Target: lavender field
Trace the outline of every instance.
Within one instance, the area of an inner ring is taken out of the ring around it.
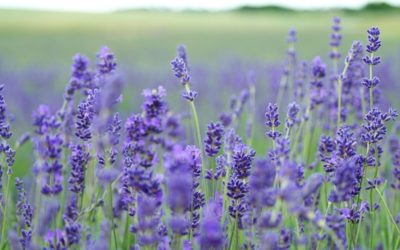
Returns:
[[[125,11],[101,14],[0,10],[0,153],[0,249],[141,249],[228,250],[333,249],[400,249],[400,124],[398,119],[400,66],[400,15],[396,12],[380,13],[333,11],[283,13],[193,12],[171,12]]]

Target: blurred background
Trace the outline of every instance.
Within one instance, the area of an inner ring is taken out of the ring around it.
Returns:
[[[342,0],[311,1],[283,0],[279,1],[263,0],[220,0],[186,1],[140,0],[130,1],[124,0],[102,1],[0,0],[0,82],[6,85],[6,99],[14,116],[14,129],[20,134],[31,122],[31,113],[41,103],[51,104],[56,110],[61,104],[64,87],[68,83],[73,54],[80,53],[87,55],[95,63],[96,52],[105,44],[117,55],[118,70],[126,86],[121,110],[127,114],[140,109],[142,89],[162,85],[166,87],[170,104],[177,112],[185,111],[187,107],[180,97],[181,87],[171,72],[170,61],[174,58],[178,44],[185,44],[188,51],[193,88],[199,92],[198,105],[202,115],[201,122],[218,119],[219,112],[227,108],[229,97],[247,88],[247,76],[249,71],[253,72],[256,78],[259,127],[263,124],[263,113],[268,102],[274,101],[279,80],[282,75],[287,46],[286,37],[290,29],[296,29],[298,38],[296,46],[299,61],[309,61],[319,54],[329,66],[329,43],[332,18],[338,15],[342,20],[343,43],[340,48],[343,60],[353,40],[360,40],[364,45],[367,39],[366,30],[372,26],[380,26],[383,47],[379,52],[383,59],[377,73],[381,78],[385,101],[392,102],[399,98],[400,60],[400,1],[373,2],[365,0],[346,1]],[[393,105],[399,108],[398,102]]]

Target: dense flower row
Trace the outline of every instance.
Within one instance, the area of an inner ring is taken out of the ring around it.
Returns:
[[[12,145],[10,141],[12,135],[6,101],[0,91],[0,151],[2,155],[0,167],[1,249],[274,249],[372,249],[376,248],[399,249],[400,229],[396,217],[399,207],[389,200],[400,196],[400,141],[395,131],[388,141],[389,125],[398,115],[394,109],[380,111],[378,99],[380,80],[373,72],[374,66],[380,63],[380,57],[376,56],[381,45],[379,29],[375,27],[368,29],[368,44],[364,47],[359,41],[353,43],[342,65],[340,61],[341,20],[334,17],[330,45],[330,64],[317,56],[310,62],[299,62],[295,47],[297,40],[295,30],[289,31],[287,53],[280,87],[276,102],[267,104],[265,115],[266,137],[257,139],[254,125],[256,80],[250,74],[248,88],[230,102],[228,111],[221,113],[218,121],[210,122],[205,129],[201,125],[195,104],[198,93],[192,89],[188,57],[184,46],[179,46],[177,56],[171,63],[172,71],[183,88],[182,96],[187,102],[191,112],[190,117],[170,111],[166,98],[166,88],[144,89],[141,111],[132,114],[124,121],[116,110],[122,98],[122,84],[116,70],[117,64],[114,54],[105,46],[99,51],[95,67],[91,67],[88,58],[78,54],[74,58],[70,80],[65,91],[63,104],[57,111],[46,105],[40,105],[33,115],[33,132],[25,134]],[[34,157],[31,176],[16,179],[13,172],[16,150],[28,141],[32,142]],[[268,152],[257,152],[252,148],[261,143],[269,145]],[[393,167],[390,175],[387,166],[391,159]],[[375,236],[385,229],[384,238]],[[287,104],[287,114],[282,114]],[[389,151],[384,148],[389,141]],[[246,127],[242,133],[243,122]]]

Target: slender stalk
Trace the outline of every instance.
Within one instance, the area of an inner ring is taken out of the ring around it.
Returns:
[[[235,219],[235,228],[234,226],[235,230],[234,229],[235,233],[235,248],[233,249],[238,249],[239,247],[239,234],[238,219],[238,212],[236,208]],[[236,207],[238,204],[238,202],[236,202]]]
[[[364,163],[363,168],[363,173],[361,177],[360,186],[360,191],[357,197],[357,211],[361,202],[361,196],[362,188],[364,183],[366,172],[366,167]],[[360,229],[361,223],[361,222],[360,220],[357,226],[356,233],[355,232],[354,247],[357,243]],[[368,156],[370,148],[370,143],[367,143],[367,147],[366,151],[365,156]]]
[[[311,113],[310,104],[308,104],[305,112],[305,116],[309,118],[307,119],[302,119],[297,130],[293,140],[293,144],[292,149],[290,155],[291,158],[295,156],[294,153],[298,152],[297,151],[297,147],[300,140],[299,139],[302,134],[303,136],[303,131],[305,127],[305,125],[307,125],[308,120],[311,119],[310,114]]]
[[[378,189],[378,188],[374,187],[376,188],[374,188],[382,202],[382,203],[384,206],[387,213],[391,220],[391,221],[393,224],[396,230],[399,235],[399,239],[400,237],[400,229],[396,222],[396,221],[393,216],[384,198],[382,194]]]
[[[228,150],[227,155],[227,169],[226,174],[224,178],[223,187],[223,210],[221,211],[227,211],[226,209],[228,205],[228,203],[227,205],[229,199],[227,195],[227,186],[229,179],[229,178],[231,171],[230,163],[231,161],[231,154]],[[229,214],[225,212],[223,216],[222,217],[222,223],[224,223],[228,215]]]
[[[65,207],[66,201],[67,188],[68,178],[64,178],[63,183],[63,189],[61,195],[61,199],[60,210],[57,216],[57,227],[60,228],[61,228],[63,220],[62,218],[63,216],[63,211]],[[67,166],[66,162],[67,154],[65,147],[64,149],[64,153],[62,159],[63,170],[62,170],[65,177],[67,175],[67,171],[65,170]]]
[[[249,104],[249,110],[248,123],[251,124],[251,125],[247,140],[247,145],[250,147],[252,147],[253,141],[253,131],[255,111],[255,97],[256,89],[254,85],[255,84],[251,84],[249,90],[250,95]]]
[[[338,100],[337,120],[337,128],[338,130],[341,124],[341,117],[342,99],[342,93],[343,77],[346,75],[349,64],[346,62],[345,61],[345,65],[343,70],[341,74],[341,75],[338,76],[338,86],[337,90]]]
[[[373,106],[373,88],[371,88],[373,87],[369,88],[369,94],[370,110],[372,110]],[[369,80],[373,81],[372,80],[373,76],[373,66],[371,63],[369,66]],[[373,58],[373,54],[375,53],[371,53],[371,58]]]
[[[378,157],[378,149],[376,145],[375,148],[375,162],[376,160],[375,168],[374,179],[376,179],[378,175],[379,160]],[[374,213],[372,209],[371,210],[371,233],[373,236],[374,230],[375,212]],[[371,206],[373,206],[374,200],[374,193],[372,188],[370,191],[370,202]],[[372,248],[374,245],[374,238],[376,237],[370,237],[371,241],[371,242],[370,246],[372,250]]]
[[[361,102],[362,114],[366,114],[366,109],[365,94],[364,87],[361,87],[359,93],[360,91]]]
[[[226,249],[230,250],[232,245],[232,242],[234,237],[233,236],[235,235],[233,235],[236,229],[236,223],[234,223],[233,228],[231,230],[229,238],[229,241],[228,248]]]
[[[371,88],[369,89],[369,93],[370,99],[369,97],[370,101],[370,110],[372,110],[373,106],[373,88]]]
[[[109,207],[109,213],[111,225],[111,235],[110,239],[113,238],[114,242],[115,249],[118,249],[118,243],[116,235],[115,228],[113,212],[113,196],[112,183],[110,183],[109,186],[109,197],[108,195],[109,201],[108,199]]]
[[[204,154],[202,142],[201,133],[199,122],[199,120],[196,107],[194,103],[194,101],[189,101],[190,106],[192,114],[193,122],[194,122],[195,140],[197,141],[197,145],[200,150],[200,153],[202,165],[201,177],[202,181],[202,189],[206,191],[206,184],[204,178],[204,166],[205,168]],[[190,87],[189,83],[187,83],[183,86],[185,86],[185,90],[188,92],[190,91]],[[208,197],[207,195],[206,193],[206,197]]]
[[[129,214],[126,214],[124,233],[123,245],[124,249],[130,249],[130,234],[129,230],[130,222],[130,218]]]
[[[285,82],[287,81],[287,77],[285,76],[284,75],[281,79],[279,86],[278,94],[277,97],[276,102],[279,107],[280,105],[280,103],[283,95],[286,89],[285,88]]]
[[[9,217],[7,213],[8,205],[8,201],[10,190],[11,176],[12,178],[11,173],[7,175],[7,180],[6,189],[4,202],[5,200],[4,208],[2,226],[1,234],[0,247],[3,247],[3,245],[7,244],[6,236],[7,218]]]

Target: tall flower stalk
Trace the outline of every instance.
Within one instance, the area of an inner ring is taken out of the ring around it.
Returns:
[[[193,125],[193,129],[195,141],[197,145],[201,152],[201,157],[202,165],[205,166],[204,157],[204,153],[202,144],[202,140],[199,119],[196,107],[194,102],[197,96],[197,92],[192,90],[191,91],[190,83],[191,75],[190,77],[188,62],[185,47],[182,45],[178,47],[178,55],[171,63],[174,74],[180,81],[184,88],[184,90],[182,93],[182,97],[188,101],[191,109]],[[205,185],[203,182],[203,188],[205,191]],[[203,170],[202,175],[203,177]]]
[[[375,54],[381,46],[380,35],[380,31],[378,27],[372,27],[367,31],[368,35],[368,42],[369,42],[366,46],[366,51],[370,55],[366,55],[363,59],[366,65],[368,65],[369,69],[369,78],[364,78],[362,82],[362,83],[369,91],[369,109],[372,110],[374,104],[373,95],[373,91],[376,86],[380,84],[380,79],[376,76],[373,75],[373,67],[379,64],[381,59],[379,56],[375,56]]]
[[[6,103],[3,95],[4,85],[0,85],[0,141],[0,153],[1,157],[0,170],[0,188],[2,187],[2,180],[3,166],[7,166],[6,175],[7,176],[4,190],[0,189],[0,192],[3,191],[4,196],[5,197],[1,196],[0,203],[2,203],[4,199],[4,208],[2,205],[2,223],[1,232],[0,247],[3,248],[7,244],[6,235],[7,230],[8,226],[8,211],[10,204],[9,200],[10,196],[12,180],[13,170],[13,166],[15,161],[15,157],[16,151],[13,150],[7,141],[12,135],[11,128],[8,119],[8,112]]]

